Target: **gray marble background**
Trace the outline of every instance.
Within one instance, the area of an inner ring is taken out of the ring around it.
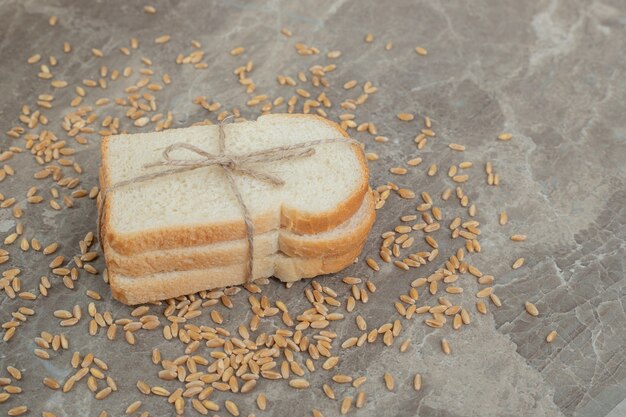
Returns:
[[[191,99],[202,94],[229,107],[238,105],[249,118],[259,114],[244,107],[248,98],[231,71],[251,58],[256,63],[252,75],[261,93],[290,96],[292,90],[276,85],[276,74],[294,75],[316,63],[328,63],[325,52],[339,48],[343,54],[329,78],[333,86],[328,94],[336,103],[349,95],[339,87],[348,79],[369,80],[380,90],[356,111],[358,122],[373,121],[390,142],[377,144],[368,134],[354,133],[379,160],[370,164],[373,186],[390,182],[436,195],[452,183],[445,174],[449,164],[472,160],[471,181],[464,187],[478,207],[483,252],[469,257],[476,266],[496,277],[495,289],[505,305],[479,317],[474,311],[475,280],[464,279],[465,294],[456,297],[473,312],[473,323],[459,331],[427,328],[419,317],[403,323],[402,339],[413,341],[407,353],[378,344],[340,352],[339,372],[367,376],[368,400],[360,415],[409,416],[626,416],[626,279],[624,275],[626,205],[626,5],[623,0],[585,1],[577,0],[375,1],[153,1],[157,15],[146,15],[140,1],[0,0],[0,133],[16,125],[21,104],[34,106],[37,95],[52,91],[47,82],[36,78],[37,67],[25,64],[29,55],[54,53],[60,61],[53,73],[73,84],[96,76],[100,65],[121,69],[149,56],[156,74],[169,73],[175,82],[157,95],[160,108],[174,111],[175,126],[185,126],[208,117]],[[33,356],[34,339],[41,331],[62,332],[51,311],[89,303],[84,290],[95,289],[105,296],[98,310],[110,309],[116,318],[127,317],[130,309],[109,299],[108,289],[99,277],[83,274],[72,292],[56,280],[48,297],[30,301],[0,297],[0,321],[5,322],[19,306],[31,306],[37,311],[8,343],[0,342],[0,376],[10,364],[23,370],[22,392],[0,406],[0,416],[13,406],[27,403],[33,416],[46,409],[60,416],[95,416],[106,408],[112,416],[122,415],[126,406],[139,397],[152,416],[174,415],[164,398],[142,396],[134,386],[138,378],[156,384],[158,369],[150,363],[150,349],[157,344],[170,359],[182,353],[181,343],[166,343],[157,332],[139,331],[136,346],[87,335],[87,319],[64,331],[70,339],[70,352],[57,353],[47,362]],[[17,197],[25,211],[26,236],[63,244],[60,253],[73,256],[84,233],[94,229],[95,207],[92,200],[78,200],[75,208],[54,212],[48,205],[26,206],[24,196],[37,166],[26,152],[9,161],[17,174],[0,183],[0,193]],[[317,280],[336,289],[344,301],[349,289],[337,279],[350,274],[374,281],[379,291],[357,309],[373,327],[398,318],[392,304],[423,271],[404,272],[386,264],[375,274],[361,262],[342,273]],[[255,408],[253,395],[234,395],[243,415],[308,415],[315,406],[327,416],[339,415],[339,403],[325,399],[319,387],[330,378],[326,372],[311,374],[312,390],[291,390],[285,382],[261,382],[255,392],[266,392],[270,406],[264,414]],[[107,362],[121,390],[98,402],[83,383],[68,394],[47,390],[40,381],[47,374],[62,380],[72,371],[68,361],[73,350],[90,351]],[[42,255],[11,246],[11,261],[0,268],[22,267],[23,288],[37,292],[38,277],[49,272]],[[380,213],[364,254],[376,257],[380,233],[394,226],[399,215],[414,213],[414,203],[392,198]],[[394,114],[405,111],[432,118],[439,138],[419,152],[412,141],[422,124],[398,122]],[[97,183],[98,136],[93,134],[75,157],[85,169],[81,184],[87,189]],[[309,282],[297,283],[290,291],[274,281],[263,290],[272,300],[287,300],[291,312],[306,308],[302,292]],[[190,39],[201,40],[208,68],[200,71],[173,63],[177,53],[191,53]],[[55,92],[54,109],[45,111],[52,129],[62,135],[59,118],[68,111],[73,92],[68,88]],[[250,318],[245,291],[234,297],[235,309],[222,311],[229,329]],[[387,169],[419,155],[426,161],[403,177],[392,176]],[[333,327],[341,340],[359,334],[351,314]],[[101,96],[122,96],[128,81],[118,81],[106,91],[89,92],[88,103]],[[483,167],[489,159],[503,180],[500,187],[487,187]],[[0,211],[0,238],[14,231],[16,221],[8,209]],[[321,49],[320,56],[299,57],[292,46],[299,41]],[[127,58],[117,51],[133,36],[141,41],[140,51]],[[453,198],[442,206],[448,221],[463,212]],[[394,392],[387,392],[382,381],[383,372],[391,372],[397,381]],[[441,237],[441,253],[450,255],[460,242]],[[542,313],[535,319],[524,313],[523,303],[532,300]],[[438,346],[442,336],[450,341],[454,354],[445,357]],[[425,386],[417,393],[411,387],[414,373],[422,373]],[[468,146],[464,155],[454,154],[446,146],[453,141]],[[248,47],[243,57],[233,58],[226,53],[239,44]],[[528,234],[528,241],[514,245],[507,237],[514,233]],[[511,220],[505,228],[498,225],[497,214],[506,209]],[[356,394],[354,387],[336,386],[337,397]],[[173,38],[166,46],[155,45],[152,39],[167,33]],[[0,150],[24,143],[2,136]],[[503,130],[515,136],[505,144],[494,139]],[[434,178],[425,176],[431,162],[442,167]],[[527,264],[514,272],[509,265],[522,255]],[[560,336],[549,345],[544,337],[554,328]],[[91,48],[101,48],[106,56],[98,60],[89,53]],[[71,55],[61,53],[64,40],[75,46]],[[421,58],[413,50],[419,44],[430,52]],[[50,15],[59,15],[59,23],[51,28],[47,22]],[[290,39],[280,34],[282,26],[295,32]],[[362,42],[368,31],[376,36],[372,44]],[[383,48],[389,39],[395,44],[390,52]],[[229,395],[213,395],[221,404]],[[122,118],[124,128],[138,130]],[[209,322],[208,313],[194,321]],[[336,105],[329,116],[341,114]]]

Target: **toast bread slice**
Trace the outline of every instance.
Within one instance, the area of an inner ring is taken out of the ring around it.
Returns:
[[[160,273],[139,277],[129,277],[112,272],[108,272],[108,277],[113,297],[122,303],[130,305],[171,298],[206,290],[244,284],[247,273],[247,265],[242,263],[203,269]],[[345,254],[336,256],[311,258],[288,257],[282,254],[271,255],[261,259],[254,263],[253,274],[253,280],[274,276],[284,282],[291,282],[306,278],[338,272],[354,262],[362,250],[363,244]]]
[[[241,211],[221,167],[215,166],[166,176],[115,189],[115,184],[144,174],[169,169],[165,167],[144,168],[146,164],[161,161],[161,149],[178,141],[193,144],[211,153],[217,153],[218,126],[196,126],[183,129],[174,129],[156,133],[114,136],[103,139],[101,147],[102,157],[101,190],[107,194],[101,209],[101,234],[104,241],[119,254],[127,256],[152,250],[206,245],[217,242],[246,239],[246,230]],[[278,187],[240,175],[235,175],[235,181],[250,211],[256,234],[260,234],[281,228],[299,234],[314,234],[333,229],[353,216],[358,210],[368,189],[368,172],[362,148],[358,145],[338,142],[316,146],[314,155],[306,158],[255,165],[254,169],[275,175],[285,181],[285,186]],[[271,114],[262,116],[255,122],[234,123],[225,126],[227,151],[236,154],[320,139],[349,137],[336,123],[314,115]],[[185,159],[198,157],[184,151],[175,151],[174,157]],[[144,141],[149,141],[151,145],[147,151]]]

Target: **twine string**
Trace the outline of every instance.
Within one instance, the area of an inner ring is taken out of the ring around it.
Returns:
[[[240,175],[247,176],[274,186],[282,186],[286,183],[282,179],[270,174],[265,173],[250,165],[260,163],[266,163],[290,160],[309,157],[315,154],[315,147],[324,144],[341,142],[353,145],[360,143],[355,140],[347,137],[315,140],[289,145],[279,146],[238,155],[226,153],[225,141],[226,137],[224,125],[229,116],[218,124],[219,133],[218,154],[212,154],[192,144],[180,142],[170,145],[163,150],[162,160],[144,165],[144,169],[159,166],[173,167],[163,171],[145,174],[131,179],[119,182],[108,188],[102,193],[98,221],[98,231],[101,236],[102,217],[105,199],[109,192],[126,186],[180,173],[213,166],[221,167],[242,212],[245,225],[248,250],[246,283],[251,281],[253,274],[254,250],[254,227],[249,208],[246,204],[236,183],[235,176]],[[176,159],[171,154],[177,150],[186,150],[196,154],[199,158],[191,159]]]

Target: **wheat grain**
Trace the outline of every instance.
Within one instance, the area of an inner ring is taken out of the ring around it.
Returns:
[[[539,314],[539,312],[536,306],[532,303],[527,301],[526,303],[525,301],[525,309],[529,315],[530,314],[532,316],[538,316]]]
[[[350,396],[345,396],[341,403],[340,410],[340,414],[344,415],[348,413],[352,405],[352,400],[354,399]]]
[[[416,166],[420,164],[422,162],[422,158],[418,157],[411,159],[406,163],[410,166]]]
[[[336,356],[328,358],[323,364],[322,367],[325,370],[330,370],[334,368],[338,363],[339,361],[339,357]]]
[[[238,417],[240,413],[238,407],[233,401],[227,400],[225,402],[225,407],[228,412],[232,415],[236,417]]]
[[[231,50],[230,53],[233,56],[238,56],[244,53],[245,52],[245,48],[241,46],[237,47],[236,47]]]
[[[50,377],[44,377],[43,382],[43,384],[47,387],[51,389],[56,390],[60,388],[60,384],[54,378]]]
[[[41,59],[41,55],[39,54],[34,54],[27,59],[27,63],[32,65],[38,63]]]
[[[441,339],[441,348],[443,352],[447,355],[448,355],[451,353],[451,349],[448,341],[444,338],[445,339]]]
[[[304,379],[294,379],[289,381],[289,385],[293,388],[300,389],[308,389],[310,386],[310,382]]]
[[[392,375],[388,373],[385,373],[383,378],[385,383],[387,390],[392,391],[394,388],[394,379]]]
[[[257,405],[258,408],[263,411],[266,409],[267,405],[267,401],[266,396],[262,393],[260,393],[257,397],[256,401]]]
[[[7,411],[8,416],[19,416],[24,414],[28,412],[28,407],[23,405],[21,406],[17,406],[10,409]]]
[[[367,258],[366,261],[367,265],[373,270],[375,271],[379,271],[380,269],[379,265],[377,264],[375,260],[371,258]]]
[[[138,400],[128,406],[125,411],[126,414],[129,415],[133,414],[138,411],[142,404],[142,401]]]
[[[356,80],[351,80],[344,83],[343,88],[347,90],[354,88],[356,85],[357,87],[358,81]]]
[[[107,387],[101,390],[96,393],[95,398],[98,400],[102,400],[109,396],[110,395],[112,391],[111,387]]]
[[[22,379],[22,374],[20,370],[12,366],[7,366],[7,371],[11,376],[13,378],[18,381]]]
[[[50,354],[46,351],[41,349],[35,349],[34,352],[35,356],[36,356],[42,359],[46,360],[50,358]]]
[[[489,297],[493,304],[497,306],[497,307],[501,307],[502,304],[499,298],[496,294],[492,293]]]
[[[436,164],[432,164],[429,168],[427,172],[428,176],[434,176],[437,172],[437,166]]]
[[[402,199],[411,199],[415,198],[415,192],[411,191],[413,190],[405,189],[400,189],[399,188],[398,193]]]

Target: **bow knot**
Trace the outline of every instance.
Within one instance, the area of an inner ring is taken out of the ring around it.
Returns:
[[[232,169],[230,170],[234,170],[236,169],[238,165],[234,159],[228,157],[224,157],[226,158],[226,161],[222,162],[220,165],[225,168]]]

